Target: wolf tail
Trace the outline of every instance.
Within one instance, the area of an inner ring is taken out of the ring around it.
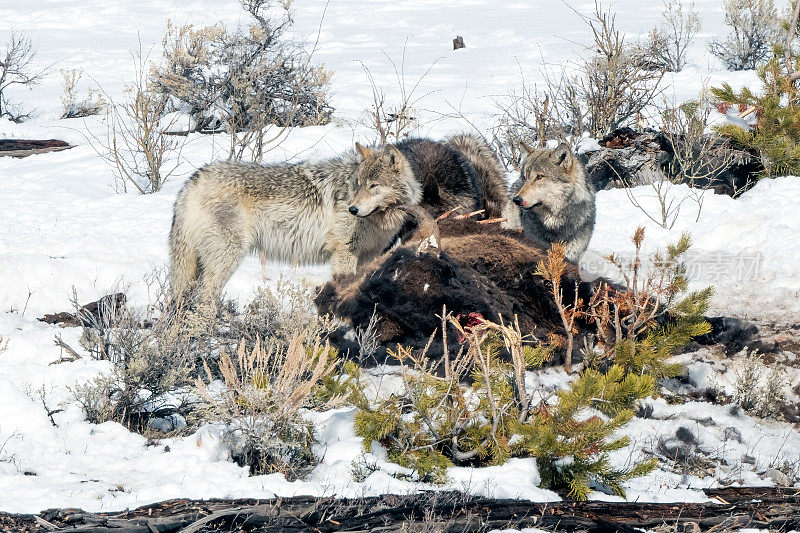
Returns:
[[[185,203],[186,188],[179,193],[175,204],[173,218],[169,238],[170,266],[170,284],[172,297],[176,300],[187,296],[193,287],[198,278],[199,270],[199,257],[195,246],[187,233],[187,209]]]
[[[484,139],[474,134],[457,134],[446,139],[445,143],[463,154],[473,169],[478,182],[481,188],[480,194],[482,198],[487,218],[497,218],[502,216],[503,210],[507,202],[507,188],[504,176],[504,171],[495,153]]]

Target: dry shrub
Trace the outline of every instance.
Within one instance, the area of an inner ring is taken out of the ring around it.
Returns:
[[[648,109],[655,104],[661,92],[660,82],[664,72],[663,68],[656,68],[641,47],[627,43],[615,23],[615,14],[597,2],[594,13],[588,17],[582,17],[592,34],[593,42],[587,58],[580,61],[575,69],[563,69],[559,75],[542,72],[545,81],[543,87],[527,86],[522,72],[522,89],[508,93],[508,97],[496,103],[500,110],[498,124],[493,135],[495,147],[507,165],[517,167],[520,154],[518,148],[520,140],[534,146],[544,146],[547,141],[553,139],[569,143],[575,149],[585,131],[593,138],[600,138],[623,126],[643,123]]]
[[[598,345],[604,357],[622,365],[631,372],[645,372],[658,378],[674,376],[680,372],[680,365],[666,364],[665,360],[694,337],[709,333],[711,327],[703,318],[713,291],[710,287],[700,291],[687,293],[688,279],[682,258],[691,245],[690,237],[684,233],[677,243],[653,254],[647,266],[640,250],[644,239],[644,228],[638,227],[632,239],[634,254],[631,261],[626,261],[613,253],[606,258],[617,270],[624,281],[626,291],[612,291],[606,286],[597,291],[587,303],[584,316],[595,323],[598,337]]]
[[[290,480],[300,478],[313,467],[316,461],[311,449],[314,442],[314,427],[302,418],[299,409],[313,405],[313,393],[320,382],[331,375],[336,367],[336,351],[318,338],[297,335],[287,345],[277,342],[262,344],[259,339],[252,350],[248,350],[244,341],[240,343],[235,360],[224,351],[216,365],[224,383],[224,391],[213,386],[216,374],[208,364],[204,365],[207,382],[200,378],[195,379],[196,388],[208,404],[207,418],[224,424],[223,441],[231,448],[233,458],[241,465],[248,465],[253,475],[281,472]]]
[[[715,38],[710,41],[709,46],[711,53],[720,59],[728,70],[736,71],[756,68],[768,59],[773,45],[778,35],[778,17],[773,0],[724,0],[726,26],[730,26],[730,33],[723,39]]]
[[[0,118],[6,115],[11,121],[19,123],[31,117],[30,115],[14,109],[8,98],[7,92],[12,86],[17,86],[29,88],[39,83],[49,71],[49,67],[41,68],[35,67],[35,63],[37,51],[33,41],[25,34],[12,29],[4,48],[0,53]]]
[[[406,43],[403,48],[402,56],[398,64],[394,59],[384,52],[386,59],[391,65],[395,74],[396,82],[397,99],[392,102],[387,102],[385,89],[377,84],[370,70],[362,62],[362,66],[372,91],[373,100],[370,109],[365,111],[367,118],[361,121],[362,125],[372,129],[376,136],[375,143],[379,145],[398,142],[412,135],[420,129],[419,115],[419,105],[429,93],[420,94],[419,90],[422,83],[439,60],[434,61],[416,80],[409,80],[405,70]]]
[[[132,54],[134,62],[134,81],[125,87],[125,98],[121,103],[104,94],[110,105],[107,121],[107,136],[101,139],[89,133],[91,147],[114,169],[118,191],[127,192],[129,186],[142,194],[158,192],[170,176],[176,172],[179,165],[179,156],[186,138],[169,134],[180,118],[176,115],[166,117],[168,98],[155,90],[145,73],[146,58],[140,50]]]
[[[694,0],[685,5],[681,0],[665,0],[661,24],[650,32],[644,51],[648,59],[653,62],[653,67],[671,72],[680,72],[687,63],[687,52],[701,28],[700,18],[696,10]]]
[[[83,71],[80,69],[62,70],[60,72],[63,78],[62,85],[64,93],[61,97],[63,109],[61,119],[75,118],[79,118],[102,114],[108,109],[108,102],[101,93],[91,87],[88,87],[86,97],[82,98],[77,95],[77,87],[83,75]]]
[[[506,167],[512,167],[519,170],[519,164],[522,160],[521,143],[534,147],[546,147],[548,140],[555,139],[567,143],[575,150],[582,133],[583,113],[579,108],[570,107],[569,102],[577,103],[573,98],[567,97],[567,93],[575,89],[565,75],[557,79],[545,76],[544,88],[528,84],[521,71],[521,87],[517,90],[511,90],[506,97],[495,102],[498,112],[497,123],[492,132],[493,146]]]
[[[566,337],[565,354],[565,369],[570,373],[572,368],[572,359],[574,340],[574,336],[576,332],[575,321],[580,315],[582,302],[578,297],[577,285],[574,292],[575,296],[573,302],[565,302],[561,285],[566,266],[565,253],[567,246],[563,243],[554,243],[548,253],[546,259],[539,262],[536,274],[546,279],[551,285],[554,302],[560,316]]]
[[[253,20],[251,26],[229,30],[220,25],[202,28],[169,24],[163,40],[164,64],[153,69],[152,74],[154,85],[160,93],[170,98],[174,106],[188,112],[194,119],[194,131],[225,131],[231,136],[228,159],[260,161],[267,146],[283,138],[287,127],[321,125],[330,122],[333,110],[328,101],[331,72],[311,64],[312,56],[304,51],[302,43],[289,40],[284,34],[292,26],[291,0],[243,0],[242,4]],[[273,125],[280,128],[265,139],[266,130]]]
[[[626,43],[624,37],[615,25],[615,14],[610,10],[604,11],[599,1],[591,18],[586,21],[593,35],[595,55],[583,64],[581,76],[575,79],[575,96],[568,90],[561,95],[564,105],[573,106],[577,105],[586,110],[586,127],[592,136],[598,138],[632,122],[643,120],[646,109],[655,102],[660,92],[659,83],[663,75],[663,70],[652,70],[646,58],[636,46]]]

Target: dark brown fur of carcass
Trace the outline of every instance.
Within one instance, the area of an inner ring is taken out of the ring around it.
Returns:
[[[323,286],[315,300],[319,311],[349,320],[355,328],[366,328],[374,311],[379,318],[378,332],[380,341],[386,345],[424,346],[433,332],[442,326],[440,316],[444,305],[453,316],[480,313],[486,319],[498,321],[498,314],[507,322],[517,317],[523,334],[532,333],[542,338],[550,331],[564,332],[553,300],[549,283],[536,273],[538,263],[546,256],[546,251],[527,240],[519,232],[501,229],[498,224],[479,224],[472,220],[456,220],[448,218],[439,222],[441,240],[439,253],[417,253],[416,239],[377,259],[363,268],[359,274],[337,277]],[[580,297],[587,301],[594,287],[589,283],[581,282],[575,265],[568,263],[562,283],[565,302],[572,303],[576,286]],[[449,331],[449,341],[456,342],[455,331]]]

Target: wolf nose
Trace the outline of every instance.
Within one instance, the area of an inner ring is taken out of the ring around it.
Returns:
[[[349,208],[349,212],[354,215],[357,215],[359,211],[359,209],[355,206],[350,206]]]
[[[516,195],[512,200],[515,205],[521,206],[523,202],[522,198],[520,195]]]

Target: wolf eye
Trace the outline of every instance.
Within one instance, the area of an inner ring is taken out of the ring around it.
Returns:
[[[378,184],[376,183],[372,183],[371,185],[370,183],[369,189],[372,190],[376,189],[378,186]]]

